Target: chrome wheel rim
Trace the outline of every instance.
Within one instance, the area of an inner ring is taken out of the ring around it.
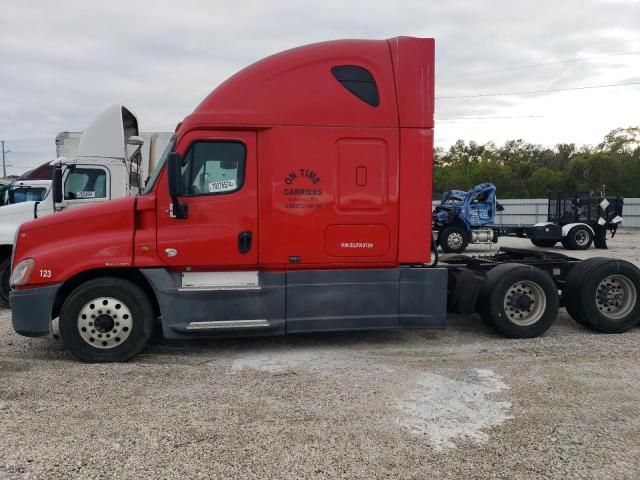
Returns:
[[[637,290],[634,284],[628,277],[621,275],[612,275],[603,279],[597,287],[596,296],[596,302],[599,312],[608,318],[616,320],[626,317],[635,307],[637,300]]]
[[[455,232],[448,235],[447,242],[448,246],[453,249],[457,249],[462,247],[464,241],[463,237],[460,233],[456,232]]]
[[[545,292],[537,283],[530,281],[520,281],[515,283],[508,289],[504,299],[504,310],[509,320],[519,326],[527,326],[537,323],[542,317],[546,309],[547,301]]]
[[[133,319],[130,311],[126,304],[120,300],[110,297],[98,297],[86,303],[79,313],[77,319],[77,325],[78,331],[81,337],[85,342],[93,347],[101,349],[107,349],[114,348],[121,344],[128,338],[131,333],[133,323]]]
[[[578,246],[584,246],[588,244],[589,238],[589,232],[585,230],[578,230],[574,236],[575,241]]]

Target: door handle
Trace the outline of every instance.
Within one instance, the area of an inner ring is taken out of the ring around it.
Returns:
[[[252,237],[252,231],[242,231],[238,236],[238,247],[240,254],[244,254],[248,253],[251,249]]]

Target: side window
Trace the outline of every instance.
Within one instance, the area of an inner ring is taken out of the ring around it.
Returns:
[[[81,199],[106,198],[107,194],[107,177],[106,170],[99,168],[74,168],[69,173],[66,178],[64,186],[64,200],[70,200]]]
[[[246,157],[246,147],[242,143],[234,141],[200,141],[192,143],[183,160],[182,171],[183,191],[188,195],[228,194],[238,190],[243,186]]]
[[[372,106],[376,107],[380,104],[377,86],[375,80],[369,71],[362,67],[350,65],[345,65],[341,66],[336,66],[331,69],[333,76],[351,93],[361,100]]]

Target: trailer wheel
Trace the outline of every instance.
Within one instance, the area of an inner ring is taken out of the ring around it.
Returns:
[[[496,331],[510,338],[530,338],[538,336],[545,332],[555,320],[559,306],[559,298],[556,286],[550,276],[538,268],[519,264],[511,263],[497,266],[488,272],[486,281],[480,292],[478,311],[485,322],[492,326]]]
[[[571,250],[585,250],[589,249],[593,242],[594,236],[592,231],[587,226],[579,225],[570,229],[566,237],[562,238],[562,243],[565,248]]]
[[[468,247],[468,237],[466,232],[463,228],[456,226],[449,226],[441,232],[438,238],[439,243],[443,251],[447,253],[461,253]]]
[[[603,259],[599,258],[583,262],[584,266],[573,275],[573,270],[567,278],[566,295],[567,310],[574,320],[593,330],[604,333],[624,333],[640,322],[640,269],[629,262],[622,260]],[[577,265],[574,270],[581,266]]]
[[[544,239],[531,239],[532,244],[538,247],[545,248],[550,248],[554,246],[557,242],[556,240]]]
[[[0,263],[0,306],[9,306],[9,302],[10,286],[9,281],[11,273],[11,257],[8,257]]]
[[[127,280],[111,277],[105,277],[88,281],[74,290],[65,301],[61,309],[59,325],[61,337],[66,347],[76,356],[85,362],[122,362],[130,359],[145,347],[152,333],[153,321],[153,310],[145,292],[135,284]]]

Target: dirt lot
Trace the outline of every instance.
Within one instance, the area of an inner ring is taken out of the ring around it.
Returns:
[[[14,334],[10,325],[10,311],[0,311],[0,478],[394,478],[640,478],[640,328],[622,335],[596,335],[573,322],[563,310],[548,334],[532,340],[507,340],[496,335],[476,317],[451,317],[447,331],[366,332],[216,341],[172,342],[156,339],[143,354],[125,365],[88,365],[77,362],[53,339],[27,339]],[[640,234],[622,233],[610,242],[609,256],[640,262]],[[527,241],[515,239],[501,244],[528,247]],[[593,249],[579,256],[603,255]],[[490,251],[485,246],[470,251]]]

